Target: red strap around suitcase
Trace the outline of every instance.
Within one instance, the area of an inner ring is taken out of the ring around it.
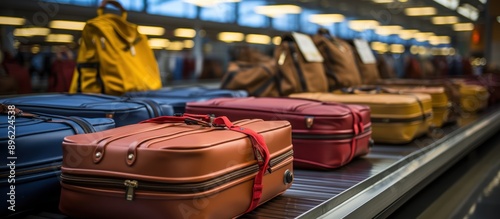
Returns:
[[[226,116],[214,117],[207,115],[186,114],[186,113],[181,116],[162,116],[140,122],[143,123],[174,123],[183,122],[187,124],[199,125],[213,127],[223,127],[233,131],[239,132],[249,136],[252,143],[254,154],[259,166],[259,171],[255,177],[253,186],[252,199],[250,205],[245,213],[249,212],[257,207],[261,198],[263,186],[262,183],[265,172],[269,167],[270,153],[263,137],[259,134],[250,129],[248,129],[238,126],[233,125],[231,121]]]

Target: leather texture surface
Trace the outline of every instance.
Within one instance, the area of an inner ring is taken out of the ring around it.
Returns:
[[[105,177],[122,180],[138,180],[138,186],[134,191],[135,198],[130,201],[125,198],[126,187],[110,188],[101,184],[79,185],[62,182],[60,210],[71,217],[82,218],[232,218],[244,213],[251,201],[253,181],[256,172],[234,179],[230,176],[244,168],[256,166],[257,162],[253,150],[252,142],[247,135],[227,129],[180,123],[159,124],[153,123],[143,123],[92,134],[70,136],[64,139],[63,148],[64,153],[62,170],[63,174],[70,174],[82,177]],[[262,135],[271,155],[271,160],[292,150],[290,122],[281,121],[243,120],[232,123],[245,129],[250,129]],[[293,171],[293,156],[287,156],[284,160],[270,166],[269,172],[264,175],[261,204],[284,192],[292,184],[284,182],[285,172]],[[182,192],[171,191],[166,192],[146,190],[141,187],[143,182],[150,182],[175,185],[180,189],[185,186],[216,179],[215,186],[202,186]],[[127,159],[130,152],[135,154],[132,165]],[[95,150],[103,149],[97,162]],[[83,151],[91,153],[78,153],[78,151]],[[76,155],[81,159],[73,159]]]
[[[319,102],[305,99],[283,98],[260,98],[250,97],[248,98],[220,98],[202,102],[188,103],[186,109],[188,113],[223,115],[233,120],[255,118],[267,120],[288,120],[292,125],[294,152],[294,167],[299,168],[315,168],[326,169],[337,168],[348,163],[354,158],[369,153],[369,142],[371,134],[370,110],[367,106],[357,105],[349,105]]]

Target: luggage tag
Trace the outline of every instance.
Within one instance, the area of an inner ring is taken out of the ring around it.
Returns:
[[[371,49],[366,40],[362,39],[354,39],[354,44],[358,53],[359,54],[361,59],[364,64],[375,64],[376,62],[375,56],[373,54]]]
[[[322,56],[312,40],[308,35],[300,33],[294,32],[292,32],[292,35],[306,61],[311,62],[323,62],[324,60]]]

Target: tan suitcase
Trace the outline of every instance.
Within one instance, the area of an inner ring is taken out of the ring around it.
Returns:
[[[418,93],[412,94],[395,94],[379,93],[373,94],[369,93],[353,94],[314,93],[299,93],[290,95],[290,97],[297,98],[302,98],[313,99],[328,102],[339,102],[343,103],[367,105],[371,107],[372,139],[377,143],[391,143],[398,144],[411,142],[414,138],[427,133],[431,124],[432,118],[432,109],[431,96],[428,94],[422,94]]]
[[[175,118],[176,123],[170,123],[173,117],[159,117],[144,123],[126,126],[98,133],[69,136],[63,141],[63,157],[61,181],[62,186],[60,208],[63,213],[73,218],[230,218],[241,215],[280,194],[290,187],[293,179],[291,131],[290,122],[284,121],[241,120],[232,124],[224,117],[184,117]]]

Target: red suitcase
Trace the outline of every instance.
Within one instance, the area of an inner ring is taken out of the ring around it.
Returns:
[[[348,163],[355,157],[367,154],[372,143],[371,138],[371,132],[370,111],[369,107],[361,105],[350,105],[338,103],[327,103],[313,100],[286,98],[260,98],[251,97],[247,98],[220,98],[202,102],[187,103],[186,112],[200,114],[224,115],[233,120],[252,118],[258,118],[266,120],[288,120],[292,125],[292,139],[294,151],[294,167],[303,168],[315,168],[326,169],[337,168]]]
[[[252,210],[259,205],[282,193],[291,186],[293,178],[291,131],[290,123],[286,121],[243,120],[232,123],[225,117],[185,116],[180,117],[168,116],[155,118],[139,124],[131,125],[96,133],[70,136],[63,140],[63,161],[61,171],[61,190],[60,211],[73,218],[146,218],[150,219],[163,218],[232,218]]]

